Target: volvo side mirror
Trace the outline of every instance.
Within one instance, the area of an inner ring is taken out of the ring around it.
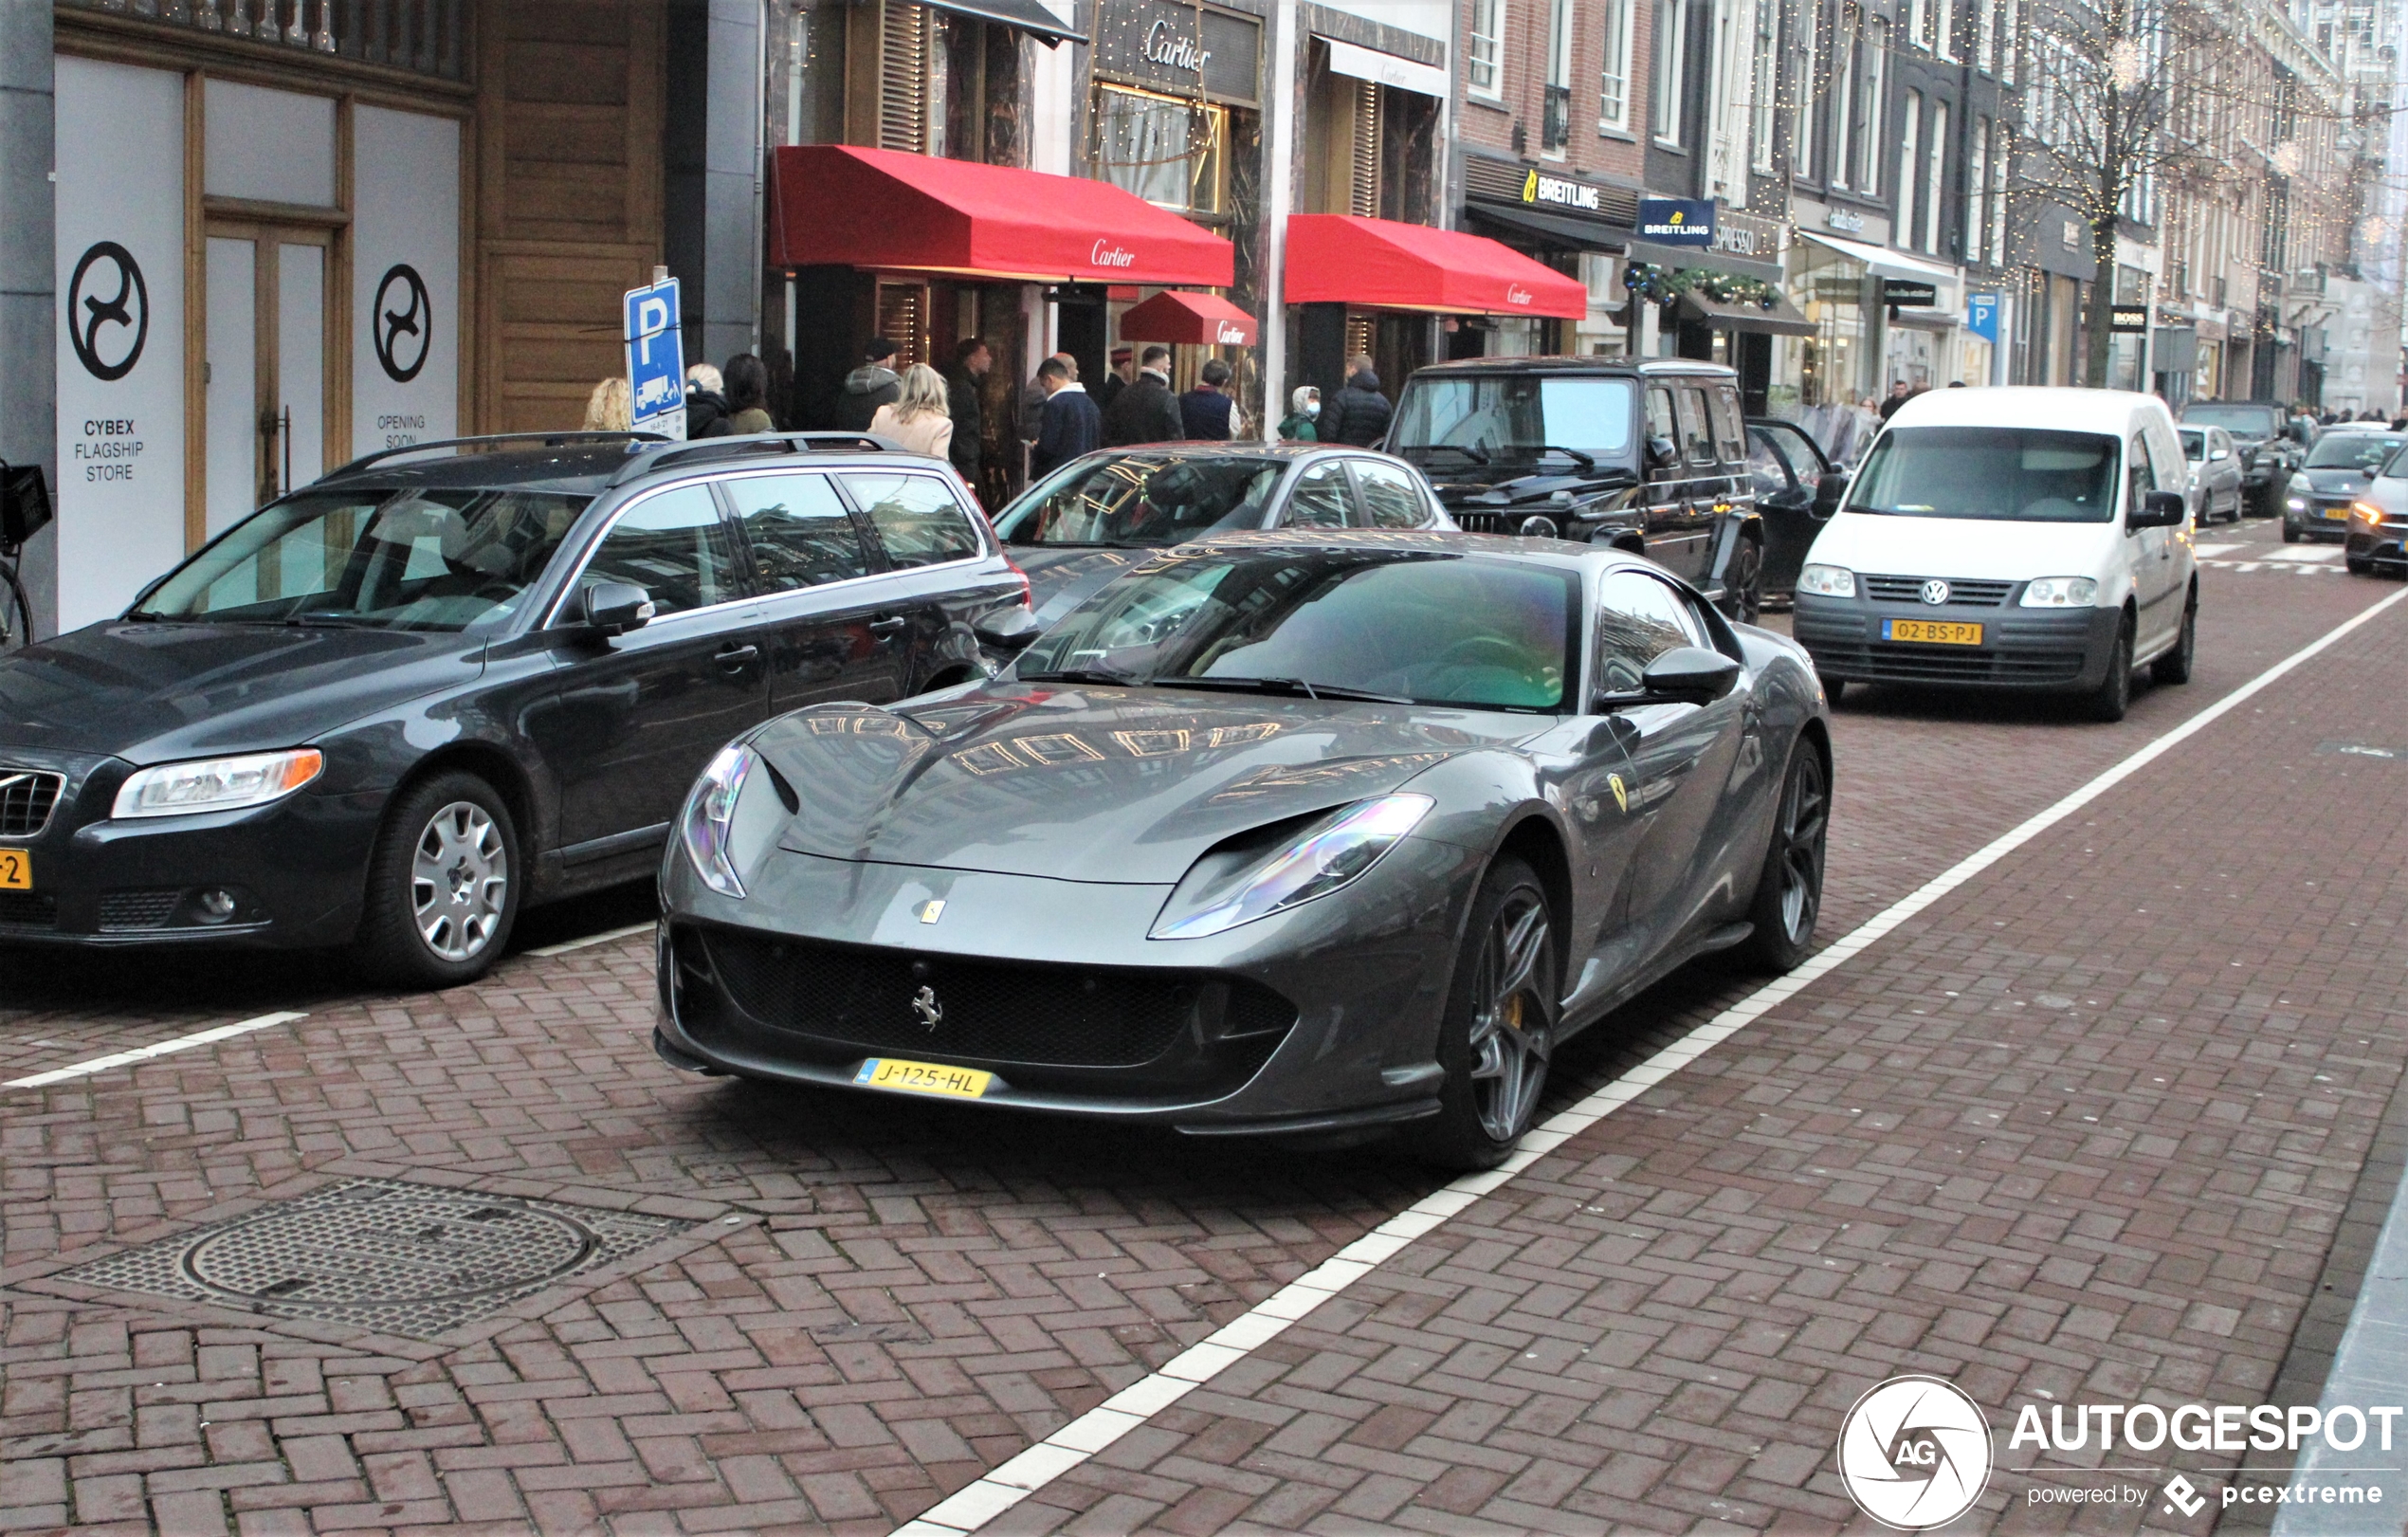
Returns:
[[[584,589],[581,599],[581,618],[588,631],[602,636],[613,636],[640,629],[650,622],[658,609],[645,589],[635,585],[611,581],[596,581]]]
[[[973,623],[973,632],[980,644],[999,651],[1014,653],[1024,650],[1042,633],[1042,628],[1031,612],[1026,605],[1016,605],[1010,608],[981,614]]]

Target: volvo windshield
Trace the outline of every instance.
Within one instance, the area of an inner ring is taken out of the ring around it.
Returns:
[[[590,498],[566,494],[489,490],[387,490],[305,492],[261,510],[200,554],[131,612],[135,619],[333,626],[456,631],[498,627],[516,613]]]
[[[1584,469],[1594,467],[1634,468],[1635,381],[1626,378],[1528,374],[1415,377],[1407,389],[1387,444],[1391,450],[1433,470],[1471,464],[1510,463],[1527,465],[1546,457]]]
[[[2090,432],[2006,428],[1933,426],[1890,429],[1880,437],[1850,487],[1846,511],[1915,517],[2048,522],[2106,522],[2114,515],[2121,450],[2118,438]]]
[[[1019,680],[1278,693],[1321,699],[1366,699],[1492,709],[1551,711],[1560,708],[1576,667],[1577,576],[1568,572],[1504,560],[1451,555],[1317,548],[1234,552],[1210,549],[1161,556],[1100,590],[1049,631],[1016,665]]]

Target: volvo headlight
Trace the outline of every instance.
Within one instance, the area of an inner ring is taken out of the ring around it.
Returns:
[[[680,834],[686,855],[705,884],[720,894],[741,900],[746,894],[730,853],[737,799],[757,758],[750,747],[738,742],[723,748],[711,761],[687,797],[680,821]]]
[[[269,803],[296,792],[319,777],[324,765],[323,754],[314,747],[168,764],[140,770],[126,780],[116,796],[111,816],[131,819],[240,809]]]
[[[1803,593],[1838,597],[1853,597],[1857,592],[1854,574],[1848,569],[1833,565],[1810,564],[1803,567],[1797,581],[1797,590]]]
[[[1214,869],[1209,857],[1191,871],[1149,933],[1153,939],[1197,938],[1216,934],[1328,894],[1359,877],[1421,821],[1434,803],[1429,796],[1397,793],[1340,809],[1315,820],[1267,853]]]
[[[2057,576],[2035,579],[2028,583],[2019,601],[2021,607],[2090,607],[2097,594],[2097,581],[2086,576]]]

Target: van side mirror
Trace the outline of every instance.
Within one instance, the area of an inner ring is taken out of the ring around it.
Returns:
[[[1818,483],[1811,511],[1811,516],[1819,521],[1828,520],[1837,512],[1845,498],[1849,478],[1835,468],[1825,473]]]
[[[2153,490],[2144,494],[2142,505],[2129,513],[2126,521],[2129,528],[2180,527],[2186,521],[2188,515],[2187,502],[2182,493],[2164,490]]]
[[[600,636],[613,636],[643,628],[656,615],[656,605],[643,587],[613,581],[596,581],[584,589],[580,599],[579,615],[588,631]]]

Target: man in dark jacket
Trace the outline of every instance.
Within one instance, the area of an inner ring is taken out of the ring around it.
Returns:
[[[685,397],[686,437],[690,440],[731,434],[735,430],[728,420],[732,414],[721,373],[715,365],[698,362],[687,370]]]
[[[1169,348],[1157,344],[1143,349],[1138,377],[1119,393],[1104,421],[1104,444],[1115,447],[1181,441],[1188,435],[1177,398],[1169,389]]]
[[[1367,359],[1358,358],[1359,366],[1323,412],[1322,441],[1369,448],[1385,436],[1393,411]]]
[[[1099,447],[1102,436],[1101,414],[1081,385],[1070,377],[1070,367],[1059,357],[1049,357],[1038,369],[1037,380],[1047,393],[1039,435],[1031,454],[1031,476],[1043,476]]]
[[[955,362],[947,374],[948,410],[954,427],[948,448],[948,457],[966,484],[976,489],[979,483],[983,429],[982,382],[992,366],[992,351],[982,338],[965,338],[957,345]]]
[[[1233,402],[1226,391],[1232,373],[1226,362],[1212,358],[1201,367],[1198,386],[1178,397],[1186,439],[1196,441],[1231,441]]]
[[[1109,370],[1091,393],[1100,410],[1108,414],[1111,405],[1121,393],[1131,383],[1135,369],[1133,348],[1126,344],[1113,346],[1109,354]]]
[[[893,401],[900,395],[900,378],[892,364],[899,349],[890,339],[873,338],[865,350],[865,364],[848,375],[839,392],[835,411],[835,426],[842,430],[867,431],[879,407]]]

